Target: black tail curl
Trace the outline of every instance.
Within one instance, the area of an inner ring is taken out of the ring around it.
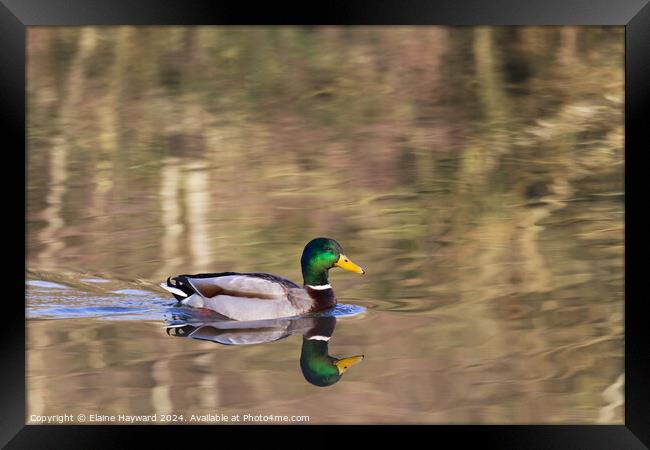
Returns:
[[[171,291],[172,294],[179,302],[185,299],[191,295],[195,293],[194,289],[188,284],[178,277],[174,277],[174,281],[172,281],[171,277],[168,277],[167,282],[167,286],[175,288],[182,291],[182,292],[186,293],[186,296],[182,296]]]

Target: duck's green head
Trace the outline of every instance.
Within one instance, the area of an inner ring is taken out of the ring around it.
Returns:
[[[366,273],[363,269],[355,264],[344,255],[341,245],[333,239],[323,237],[319,237],[312,240],[306,245],[303,251],[301,262],[304,284],[314,286],[328,285],[328,270],[334,267],[339,267],[349,271],[361,274]]]
[[[303,337],[303,344],[300,361],[301,370],[306,380],[312,384],[322,387],[329,386],[339,381],[344,373],[351,367],[362,361],[365,356],[359,355],[337,359],[328,355],[328,342],[320,340]]]

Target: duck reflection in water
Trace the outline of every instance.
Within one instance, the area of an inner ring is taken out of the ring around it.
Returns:
[[[336,326],[336,316],[319,316],[251,321],[217,321],[206,323],[192,323],[172,324],[167,327],[167,333],[172,336],[206,340],[225,345],[247,345],[268,343],[282,339],[294,334],[302,334],[302,346],[300,358],[300,366],[305,379],[312,384],[323,387],[332,385],[339,381],[344,373],[350,368],[363,360],[364,356],[360,355],[340,358],[331,357],[328,353],[329,341],[333,334]]]

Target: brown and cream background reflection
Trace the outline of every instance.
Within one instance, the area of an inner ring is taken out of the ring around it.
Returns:
[[[624,33],[623,27],[313,27],[115,27],[53,28],[31,27],[28,31],[27,288],[28,414],[238,414],[249,413],[310,415],[314,423],[623,423],[623,264],[624,238],[623,67]],[[341,302],[366,307],[364,314],[340,319],[329,346],[332,355],[364,353],[367,357],[338,383],[324,389],[306,383],[299,370],[300,338],[291,337],[270,344],[236,347],[169,337],[163,329],[164,310],[173,302],[156,284],[173,273],[262,270],[301,281],[299,260],[304,243],[319,234],[336,238],[368,273],[363,279],[338,271],[330,276]],[[144,290],[155,300],[138,302],[148,316],[83,315],[86,299],[118,290],[133,303]],[[65,286],[53,296],[43,286]]]

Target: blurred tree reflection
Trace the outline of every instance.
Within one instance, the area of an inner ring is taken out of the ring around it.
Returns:
[[[154,279],[183,264],[204,270],[257,258],[260,243],[272,250],[297,245],[315,233],[340,234],[377,258],[409,251],[408,259],[421,252],[407,278],[424,269],[429,280],[452,241],[455,254],[468,233],[493,234],[504,224],[534,230],[544,214],[527,206],[518,207],[528,222],[518,223],[513,205],[525,205],[555,195],[558,202],[583,195],[575,186],[558,195],[559,186],[590,180],[589,189],[622,193],[622,30],[614,28],[562,28],[310,27],[104,27],[100,28],[32,28],[29,33],[29,158],[28,199],[29,253],[42,269],[62,264]],[[279,261],[258,261],[276,267],[293,267],[291,253]],[[621,204],[617,204],[612,226],[620,226]],[[402,279],[404,274],[381,272],[382,279]],[[62,242],[64,247],[52,254],[52,241]],[[530,246],[522,258],[539,258]],[[513,247],[509,238],[496,246]],[[502,236],[516,236],[516,227]]]

